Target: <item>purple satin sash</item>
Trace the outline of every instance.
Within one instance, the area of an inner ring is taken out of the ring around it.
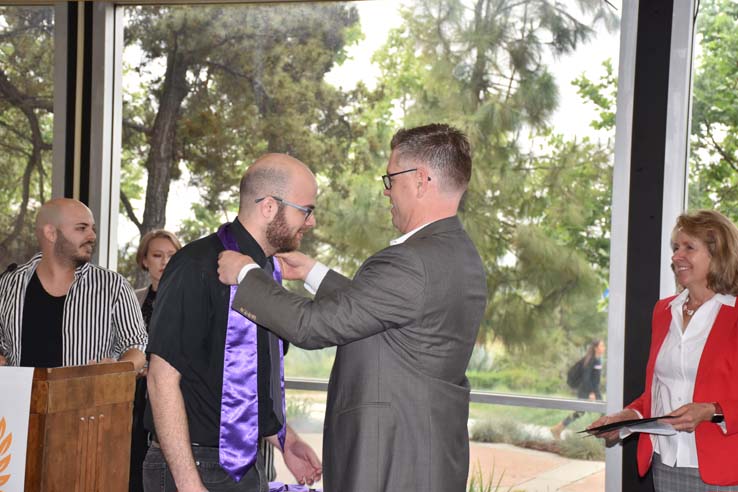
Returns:
[[[248,470],[256,461],[259,439],[257,363],[257,326],[251,321],[231,308],[238,286],[232,284],[230,291],[227,331],[224,352],[224,361],[219,443],[219,460],[222,468],[238,483]],[[237,243],[228,228],[229,224],[224,224],[217,230],[217,235],[227,250],[239,251]],[[284,377],[282,341],[279,340],[280,354],[281,400],[284,416]],[[277,261],[275,261],[274,278],[281,284],[282,276]],[[284,448],[285,424],[278,434],[280,443]]]

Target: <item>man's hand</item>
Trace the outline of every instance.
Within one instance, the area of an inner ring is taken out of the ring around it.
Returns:
[[[138,377],[140,377],[141,372],[147,365],[146,357],[145,353],[140,350],[136,348],[130,348],[122,354],[118,360],[122,362],[125,361],[129,361],[133,363],[134,369],[137,373]]]
[[[290,252],[288,253],[281,253],[276,255],[282,269],[282,275],[284,280],[305,280],[308,274],[317,261],[299,252]]]
[[[311,485],[321,479],[322,470],[322,466],[320,461],[313,449],[305,442],[299,439],[288,446],[286,442],[283,457],[286,465],[299,484],[304,485],[304,484]]]
[[[0,366],[6,366],[7,364],[7,358],[5,356],[1,355],[0,356]]]
[[[218,270],[219,280],[226,285],[233,285],[238,284],[238,275],[244,266],[251,263],[255,263],[251,257],[231,250],[227,250],[220,253],[218,259]]]
[[[283,455],[284,462],[299,484],[304,485],[304,484],[311,485],[321,479],[322,471],[322,466],[318,457],[311,447],[296,434],[288,424],[286,431],[285,441]],[[279,443],[276,435],[265,438],[271,443],[279,450]]]
[[[626,420],[636,419],[640,417],[638,415],[634,410],[628,409],[622,409],[624,410],[611,415],[601,417],[588,426],[588,429],[591,428],[614,423]],[[596,437],[604,439],[607,447],[611,447],[620,441],[619,432],[619,428],[608,432],[593,434]]]
[[[669,414],[678,418],[666,420],[677,431],[693,432],[698,425],[704,421],[710,421],[715,412],[715,406],[711,403],[689,403],[678,408]]]

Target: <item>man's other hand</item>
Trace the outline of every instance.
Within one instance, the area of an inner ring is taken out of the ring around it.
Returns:
[[[281,264],[283,280],[305,280],[308,274],[316,263],[316,260],[313,259],[302,253],[294,251],[296,252],[282,253],[275,255]]]
[[[6,366],[7,364],[7,358],[5,356],[1,355],[0,356],[0,366]]]
[[[244,266],[251,263],[255,263],[251,257],[234,251],[227,250],[220,253],[218,259],[218,270],[219,280],[226,285],[234,285],[238,283],[238,275]]]
[[[313,449],[305,442],[299,439],[291,443],[285,443],[285,449],[283,455],[284,462],[299,484],[304,485],[311,485],[321,479],[322,471],[322,466],[320,461]]]

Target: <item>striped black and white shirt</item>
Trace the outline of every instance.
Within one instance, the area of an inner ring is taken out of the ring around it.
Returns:
[[[140,308],[132,287],[120,274],[86,262],[75,270],[75,278],[65,298],[62,326],[63,334],[62,360],[64,366],[83,365],[90,361],[108,358],[117,359],[128,350],[134,348],[145,351],[147,343],[147,336]],[[15,366],[20,365],[22,319],[26,289],[43,255],[39,253],[28,262],[0,276],[0,353],[6,356],[8,365]]]

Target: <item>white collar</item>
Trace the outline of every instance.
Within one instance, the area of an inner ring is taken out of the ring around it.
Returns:
[[[736,297],[732,295],[716,293],[713,297],[706,302],[716,301],[721,304],[726,305],[731,307],[735,307],[736,301]],[[684,290],[668,304],[667,309],[673,306],[681,307],[686,301],[689,294],[688,288]]]
[[[408,232],[401,236],[390,241],[390,245],[392,246],[404,243],[406,240],[417,232],[422,229],[428,225],[433,222],[428,222]]]

